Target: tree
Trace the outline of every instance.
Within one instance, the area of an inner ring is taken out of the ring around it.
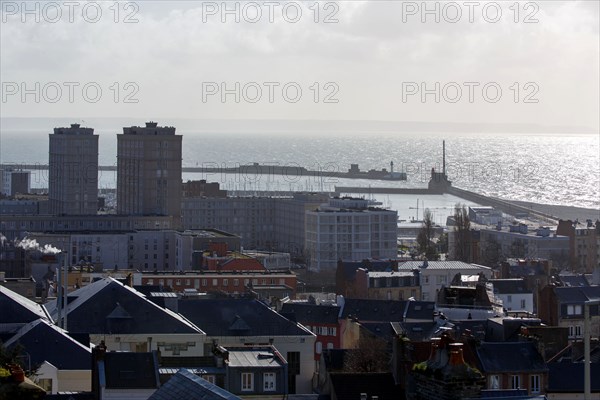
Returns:
[[[465,205],[459,203],[455,205],[454,218],[455,224],[454,228],[455,236],[455,247],[454,251],[455,259],[460,261],[469,262],[471,258],[469,252],[471,245],[470,234],[470,221],[467,210]]]
[[[439,259],[439,255],[435,244],[433,241],[435,237],[435,225],[433,219],[433,215],[429,209],[425,209],[423,219],[422,226],[419,232],[417,237],[417,241],[419,253],[423,254],[430,260],[435,260]]]
[[[389,360],[390,362],[389,353],[386,343],[382,340],[372,335],[361,335],[357,349],[352,349],[348,350],[344,360],[344,372],[388,372],[390,369]]]

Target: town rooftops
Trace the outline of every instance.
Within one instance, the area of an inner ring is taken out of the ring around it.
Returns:
[[[399,262],[398,269],[401,270],[425,269],[430,270],[456,270],[491,271],[491,268],[476,264],[467,263],[460,261],[408,261],[400,263]]]
[[[253,299],[179,299],[178,308],[179,313],[196,325],[210,336],[313,336],[312,332],[302,326],[287,319],[260,301]]]
[[[180,315],[167,309],[161,307],[149,300],[141,293],[130,287],[123,284],[112,278],[105,278],[72,292],[68,296],[68,304],[66,308],[68,313],[68,331],[73,332],[81,332],[115,334],[163,333],[168,334],[176,333],[181,334],[203,334],[203,332]],[[55,308],[52,313],[53,317],[57,317],[57,311]]]
[[[181,369],[155,392],[152,395],[148,400],[179,400],[183,399],[188,400],[240,400],[240,398],[196,375],[185,369]]]
[[[493,279],[488,281],[493,284],[494,292],[500,294],[520,294],[533,293],[527,289],[525,279]]]
[[[582,303],[589,300],[593,300],[600,299],[600,286],[589,286],[587,287],[558,287],[554,288],[555,293],[558,299],[562,303]]]
[[[533,372],[546,372],[548,368],[542,357],[532,342],[482,342],[476,349],[477,354],[482,367],[485,373],[520,372],[524,373]]]
[[[338,320],[338,317],[341,307],[336,306],[309,304],[295,303],[284,303],[281,312],[283,314],[293,314],[296,321],[305,324],[309,323],[314,324],[337,324]]]
[[[590,285],[586,277],[582,274],[583,275],[558,275],[558,279],[563,286],[568,287],[579,287],[590,286]]]
[[[24,326],[10,339],[5,344],[6,347],[11,347],[17,343],[23,346],[25,351],[29,354],[32,365],[40,364],[45,361],[51,364],[60,370],[91,370],[91,349],[84,346],[69,336],[67,332],[44,319],[39,319]]]
[[[278,368],[288,363],[281,355],[281,354],[271,347],[264,346],[262,347],[245,348],[241,347],[227,347],[228,357],[228,367],[238,367],[243,368],[247,367],[258,368]]]
[[[25,324],[36,320],[40,318],[50,320],[50,316],[45,307],[32,301],[27,298],[16,293],[5,287],[0,285],[0,325],[5,326],[8,324]]]
[[[363,299],[345,299],[342,312],[340,318],[345,319],[351,317],[356,318],[362,322],[368,321],[375,322],[389,322],[402,321],[407,319],[428,320],[433,320],[433,314],[435,306],[435,302],[417,301],[405,301],[385,300]]]

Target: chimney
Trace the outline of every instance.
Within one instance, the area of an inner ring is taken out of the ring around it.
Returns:
[[[465,362],[463,356],[463,347],[462,349],[463,344],[461,343],[453,343],[449,345],[450,358],[449,363],[452,366],[456,366],[465,364]]]

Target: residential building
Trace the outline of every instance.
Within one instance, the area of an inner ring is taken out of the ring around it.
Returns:
[[[356,277],[358,269],[362,268],[371,271],[398,271],[398,261],[394,259],[386,260],[380,260],[366,259],[361,261],[353,261],[339,260],[336,271],[336,294],[349,298],[353,298],[357,297],[358,293]]]
[[[96,215],[98,208],[98,135],[94,135],[94,128],[85,128],[77,124],[71,124],[70,128],[55,128],[54,133],[49,135],[49,171],[48,180],[49,212],[54,215]]]
[[[201,229],[209,227],[233,233],[241,237],[241,244],[244,248],[251,249],[286,252],[296,256],[303,254],[305,239],[305,214],[307,210],[312,209],[327,200],[328,196],[323,194],[307,193],[295,193],[291,196],[277,197],[183,197],[182,202],[182,221],[184,229]]]
[[[489,243],[495,243],[498,247],[498,253],[502,256],[506,258],[547,259],[554,261],[556,265],[561,263],[563,259],[567,260],[569,252],[569,238],[552,231],[547,227],[540,227],[530,232],[529,226],[525,224],[511,225],[493,229],[481,227],[480,231],[480,240],[479,253],[480,259],[484,259],[489,256],[484,254]]]
[[[280,313],[285,317],[293,321],[299,322],[316,335],[314,354],[314,359],[318,362],[323,351],[327,349],[339,349],[341,346],[341,333],[339,326],[338,318],[341,308],[333,305],[321,305],[297,302],[288,302],[283,304]]]
[[[302,325],[285,318],[260,301],[248,299],[208,299],[204,300],[192,299],[181,299],[178,303],[178,312],[206,333],[208,343],[212,342],[224,347],[260,345],[272,345],[278,350],[288,363],[288,393],[312,393],[312,379],[315,371],[314,350],[316,336]]]
[[[439,290],[444,286],[448,286],[457,274],[472,275],[482,274],[487,279],[492,278],[492,269],[481,265],[467,263],[459,261],[410,261],[399,263],[398,267],[398,271],[409,271],[418,270],[420,274],[421,296],[422,301],[436,301]]]
[[[9,167],[7,168],[0,169],[0,194],[9,197],[14,197],[20,194],[28,194],[31,186],[31,171],[26,171],[16,168]]]
[[[22,353],[27,356],[26,360],[29,366],[38,366],[34,379],[37,384],[47,390],[47,393],[91,391],[91,350],[89,346],[85,346],[69,336],[65,330],[59,328],[43,317],[27,324],[14,333],[14,335],[3,344],[7,349],[19,345],[22,349]]]
[[[553,326],[567,327],[569,331],[569,341],[583,340],[584,318],[584,305],[586,301],[600,299],[600,286],[576,287],[557,287],[550,285],[542,289],[540,295],[540,302],[538,306],[538,314],[544,323]],[[591,317],[590,326],[592,338],[600,336],[600,320],[599,305],[590,306],[590,315]]]
[[[183,198],[203,197],[210,198],[227,198],[227,190],[220,189],[220,184],[217,182],[213,182],[207,183],[207,180],[192,181],[188,180],[182,184],[183,193],[182,194]]]
[[[175,135],[176,127],[159,127],[156,122],[147,122],[144,127],[133,126],[123,128],[123,134],[117,135],[117,214],[136,215],[165,215],[172,216],[178,227],[181,222],[182,178],[182,135]]]
[[[397,212],[390,210],[375,207],[378,203],[358,198],[332,198],[327,205],[321,205],[318,209],[306,212],[306,225],[305,248],[308,266],[311,270],[318,271],[336,268],[338,260],[358,261],[371,258],[388,259],[397,257]]]
[[[511,342],[501,343],[483,342],[476,346],[475,352],[479,365],[480,370],[485,376],[487,388],[495,390],[512,389],[526,389],[529,395],[537,395],[544,394],[548,381],[548,367],[533,342]]]
[[[224,364],[226,365],[225,390],[243,397],[247,396],[252,398],[259,397],[263,399],[279,399],[287,395],[288,387],[287,382],[288,376],[288,361],[272,346],[246,347],[236,347],[230,346],[226,348]]]
[[[102,342],[93,350],[92,377],[92,391],[94,398],[100,400],[116,399],[147,400],[160,386],[158,367],[158,355],[156,351],[148,352],[122,352],[108,351]]]
[[[198,376],[190,372],[186,369],[182,368],[157,390],[150,396],[148,400],[179,400],[183,399],[188,400],[241,400],[241,398]]]
[[[411,298],[416,299],[421,299],[421,295],[419,275],[419,271],[369,271],[362,268],[358,268],[356,276],[356,293],[355,298],[389,300],[407,300]]]
[[[168,216],[137,216],[115,215],[87,215],[83,216],[67,215],[58,216],[48,215],[29,215],[25,216],[11,215],[2,215],[0,222],[0,230],[8,240],[21,239],[25,237],[30,232],[63,233],[73,230],[78,231],[101,231],[105,232],[139,230],[152,230],[173,229],[173,218]]]
[[[581,224],[577,221],[565,220],[560,220],[557,229],[557,234],[563,235],[569,238],[569,254],[570,270],[581,273],[592,273],[595,269],[600,268],[600,220],[596,220],[595,225],[592,220],[587,220],[585,224]]]
[[[496,210],[492,207],[488,206],[470,206],[468,208],[469,220],[478,224],[483,225],[493,225],[495,226],[503,221],[503,216],[501,211]]]
[[[181,316],[150,301],[141,293],[111,278],[106,278],[69,293],[69,301],[62,314],[63,319],[67,321],[67,330],[73,334],[88,333],[92,343],[97,344],[103,341],[109,351],[121,351],[144,352],[159,350],[163,356],[204,356],[205,333]],[[51,315],[60,324],[56,302],[52,304]]]
[[[523,279],[515,278],[517,279],[492,279],[488,281],[493,285],[494,294],[502,301],[503,306],[508,312],[513,311],[524,311],[530,313],[534,313],[533,292],[527,288],[527,282]]]

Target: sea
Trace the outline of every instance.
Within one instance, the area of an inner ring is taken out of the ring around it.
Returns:
[[[305,168],[324,172],[315,176],[202,173],[184,173],[184,180],[205,179],[210,182],[219,182],[223,188],[234,192],[273,191],[334,191],[337,186],[426,188],[432,168],[438,171],[442,169],[442,144],[445,140],[447,174],[454,186],[489,196],[539,203],[596,209],[600,209],[600,138],[597,134],[549,133],[403,132],[352,129],[348,132],[338,129],[329,131],[325,129],[248,131],[238,130],[212,131],[189,124],[176,132],[183,135],[183,166],[232,167],[255,163]],[[0,164],[48,164],[48,136],[55,124],[42,128],[39,121],[20,120],[2,124],[0,131]],[[449,195],[372,195],[367,193],[360,195],[379,202],[385,207],[398,210],[400,219],[409,220],[419,219],[424,208],[430,208],[437,222],[444,223],[457,203],[474,204]],[[347,171],[351,164],[358,164],[361,170],[391,168],[391,161],[395,172],[407,172],[407,181],[383,181],[347,179],[328,177],[327,171]],[[94,131],[99,137],[99,165],[116,165],[116,136],[122,125],[105,124]],[[108,189],[116,187],[116,171],[99,171],[99,188]],[[33,171],[31,185],[35,188],[47,188],[47,171]]]

